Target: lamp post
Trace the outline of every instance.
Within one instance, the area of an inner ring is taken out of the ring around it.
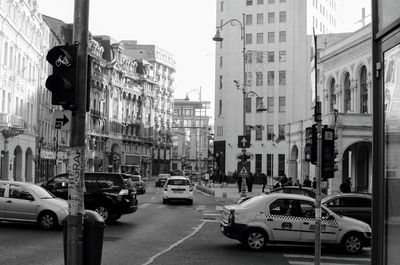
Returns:
[[[246,92],[246,87],[247,83],[246,78],[246,72],[245,68],[247,59],[246,55],[245,24],[245,15],[243,12],[242,17],[242,22],[237,19],[231,19],[221,25],[216,27],[216,35],[211,39],[217,42],[222,42],[223,38],[220,35],[220,31],[223,27],[229,23],[235,27],[236,23],[240,25],[241,33],[241,39],[243,43],[242,51],[243,61],[243,85],[240,89],[240,84],[236,79],[235,82],[237,89],[242,90],[243,98],[243,113],[242,111],[243,118],[242,123],[243,135],[246,135],[246,99],[248,95],[257,95],[254,91],[250,91]],[[247,188],[246,182],[245,180],[247,176],[243,174],[242,177],[241,193],[241,197],[247,197]],[[266,110],[265,106],[261,103],[260,109],[257,108],[257,112]],[[244,156],[246,152],[246,148],[242,148],[243,156]]]

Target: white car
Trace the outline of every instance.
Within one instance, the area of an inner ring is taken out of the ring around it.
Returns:
[[[238,240],[252,250],[261,250],[268,242],[275,243],[285,243],[314,244],[315,240],[315,200],[307,196],[281,193],[273,193],[266,195],[255,196],[240,204],[224,206],[221,223],[221,232],[229,238]],[[322,206],[321,219],[321,244],[326,244],[341,245],[347,253],[357,253],[361,251],[363,247],[367,247],[371,245],[371,228],[367,223],[351,218],[338,215],[333,212],[324,206]]]
[[[37,223],[42,229],[53,229],[61,225],[63,220],[68,214],[68,201],[56,197],[43,188],[37,185],[31,183],[11,181],[0,181],[0,220]]]
[[[175,200],[182,200],[186,201],[190,204],[193,204],[193,187],[189,179],[183,176],[171,176],[165,183],[163,189],[163,202],[165,205],[168,201]]]

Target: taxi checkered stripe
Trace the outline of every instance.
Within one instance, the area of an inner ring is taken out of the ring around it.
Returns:
[[[267,214],[266,217],[269,218],[277,218],[290,220],[294,220],[307,221],[311,222],[315,221],[315,218],[305,217],[295,216],[285,215],[271,214]],[[336,225],[337,223],[337,221],[335,220],[323,220],[321,221],[325,224],[332,224]]]

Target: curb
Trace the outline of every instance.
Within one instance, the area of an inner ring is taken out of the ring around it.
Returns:
[[[214,197],[215,197],[215,191],[206,187],[202,186],[196,185],[196,189],[201,191]]]
[[[197,190],[203,193],[204,193],[209,196],[214,200],[220,204],[223,205],[235,204],[235,200],[230,198],[224,197],[223,198],[215,197],[215,191],[206,187],[197,185],[195,186],[196,190]]]

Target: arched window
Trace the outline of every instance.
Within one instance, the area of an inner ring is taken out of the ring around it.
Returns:
[[[334,111],[334,107],[336,103],[335,85],[335,79],[332,78],[330,84],[329,90],[330,98],[330,112],[332,113]]]
[[[367,71],[365,66],[363,66],[360,72],[360,113],[364,114],[368,113],[368,97],[367,78]]]
[[[351,99],[350,78],[349,73],[347,73],[344,79],[344,113],[351,111]]]

